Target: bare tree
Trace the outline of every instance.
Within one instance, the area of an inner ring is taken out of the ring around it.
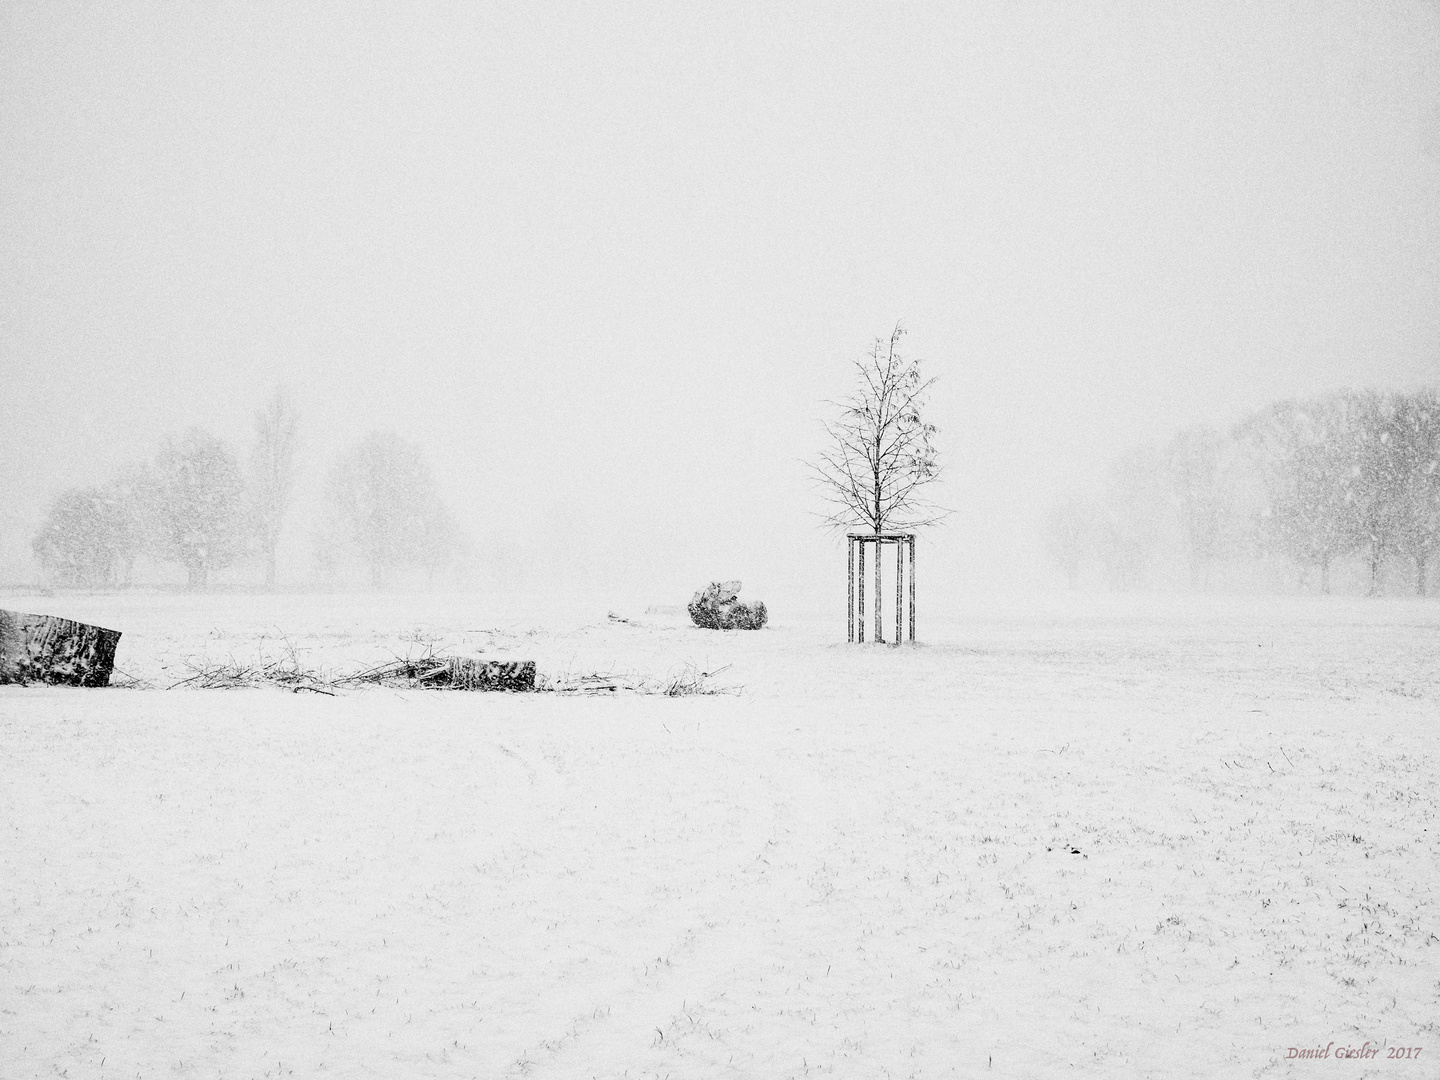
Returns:
[[[1330,569],[1337,560],[1359,549],[1366,540],[1362,510],[1354,488],[1363,471],[1357,461],[1353,434],[1356,408],[1352,394],[1338,393],[1306,401],[1281,401],[1241,422],[1236,435],[1250,449],[1267,487],[1267,505],[1262,524],[1268,542],[1303,566],[1319,569],[1321,593],[1330,592]]]
[[[112,482],[101,487],[67,489],[55,498],[46,521],[32,541],[32,548],[51,581],[57,584],[86,587],[111,587],[125,580],[139,543],[137,513],[131,493],[123,484]]]
[[[1416,393],[1397,396],[1391,420],[1394,442],[1401,459],[1401,479],[1396,495],[1397,502],[1396,551],[1414,562],[1417,595],[1426,596],[1428,564],[1440,553],[1440,394],[1433,390],[1423,390]]]
[[[1187,551],[1192,585],[1208,591],[1211,569],[1224,550],[1233,510],[1233,497],[1226,474],[1227,441],[1219,431],[1207,425],[1199,425],[1178,431],[1165,448],[1169,490],[1177,506],[1184,541]]]
[[[374,431],[341,456],[329,475],[326,494],[330,521],[324,538],[351,543],[368,567],[372,588],[383,588],[393,570],[405,567],[422,567],[432,574],[450,561],[460,541],[459,534],[441,500],[432,475],[417,445],[390,432]],[[321,558],[333,561],[334,551],[321,551]]]
[[[888,340],[878,337],[867,355],[854,362],[860,383],[851,397],[835,403],[840,417],[823,424],[828,443],[810,468],[834,512],[824,517],[827,525],[841,530],[861,526],[876,534],[936,524],[950,512],[920,498],[918,492],[941,476],[932,439],[938,429],[921,418],[933,379],[922,378],[919,360],[905,357],[898,351],[905,329],[898,323]]]
[[[1043,536],[1046,554],[1051,564],[1064,574],[1069,588],[1073,590],[1078,587],[1081,573],[1096,551],[1099,513],[1090,503],[1078,498],[1072,498],[1051,508],[1044,517]]]
[[[1096,538],[1098,558],[1110,588],[1116,591],[1143,588],[1150,578],[1152,565],[1164,547],[1167,512],[1165,458],[1156,446],[1147,443],[1135,446],[1116,457],[1109,465],[1105,492],[1099,508]]]
[[[256,542],[265,561],[265,585],[272,589],[276,581],[276,552],[283,521],[291,500],[296,472],[295,455],[298,443],[298,415],[285,389],[278,386],[270,399],[254,416],[255,435],[251,455],[251,522]]]
[[[1346,431],[1352,462],[1348,494],[1356,509],[1360,545],[1363,549],[1368,570],[1370,596],[1382,592],[1382,569],[1385,561],[1398,550],[1402,520],[1405,460],[1404,449],[1396,419],[1397,399],[1368,391],[1345,395],[1350,418]]]
[[[199,428],[191,428],[178,442],[171,440],[160,451],[146,477],[141,495],[143,519],[151,532],[150,545],[157,557],[182,564],[187,570],[190,589],[208,588],[211,571],[227,567],[243,550],[244,531],[243,486],[240,469],[225,443]]]

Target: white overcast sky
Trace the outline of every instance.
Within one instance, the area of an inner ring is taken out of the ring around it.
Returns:
[[[244,445],[251,413],[276,383],[288,383],[302,411],[311,486],[344,444],[379,426],[418,440],[480,550],[541,568],[559,584],[681,600],[711,577],[744,577],[749,591],[823,599],[842,577],[843,549],[816,528],[801,461],[815,450],[824,401],[849,389],[848,361],[901,318],[938,383],[933,406],[955,519],[921,551],[932,582],[979,587],[1027,570],[1035,515],[1127,445],[1203,419],[1224,424],[1270,399],[1346,385],[1403,388],[1440,379],[1440,5],[1431,2],[714,4],[42,3],[0,5],[0,548],[0,580],[24,579],[28,538],[59,486],[97,481],[194,423]],[[305,574],[307,518],[297,514],[289,543],[292,579]]]

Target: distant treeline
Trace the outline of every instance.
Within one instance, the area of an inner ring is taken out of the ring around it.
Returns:
[[[1201,590],[1219,581],[1257,581],[1330,591],[1336,569],[1354,571],[1368,593],[1379,594],[1398,577],[1406,590],[1425,595],[1430,566],[1440,549],[1440,398],[1433,389],[1413,393],[1339,392],[1309,399],[1282,401],[1249,416],[1227,432],[1205,425],[1179,431],[1167,444],[1138,446],[1112,461],[1101,496],[1068,500],[1045,517],[1044,536],[1048,558],[1072,585],[1099,583],[1114,589],[1149,587],[1179,576]]]
[[[131,585],[140,559],[183,566],[190,588],[207,589],[217,571],[248,564],[272,588],[276,581],[276,550],[294,505],[299,464],[299,417],[286,395],[279,390],[254,417],[254,436],[245,466],[224,442],[198,427],[166,442],[152,460],[97,486],[66,489],[56,497],[31,546],[51,586],[101,588]],[[454,565],[463,543],[417,446],[394,434],[374,431],[344,452],[328,472],[313,538],[316,572],[323,579],[333,578],[347,559],[365,568],[372,586],[381,587],[395,571],[415,567],[431,575]]]

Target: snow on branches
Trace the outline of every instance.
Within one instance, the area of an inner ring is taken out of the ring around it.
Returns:
[[[919,492],[941,476],[933,441],[937,428],[921,417],[934,379],[923,378],[920,360],[903,356],[898,348],[906,330],[898,323],[888,339],[877,338],[866,356],[854,361],[859,385],[850,397],[832,404],[839,410],[837,419],[822,422],[827,442],[810,469],[827,501],[835,508],[824,519],[827,525],[841,529],[861,528],[877,534],[895,530],[909,530],[939,522],[950,512],[921,498]]]

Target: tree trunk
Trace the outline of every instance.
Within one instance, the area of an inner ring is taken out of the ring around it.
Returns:
[[[55,617],[0,610],[0,683],[24,683],[35,682],[92,687],[108,686],[120,632]]]
[[[1427,594],[1427,569],[1428,553],[1422,551],[1415,554],[1416,569],[1417,595],[1424,598]]]

